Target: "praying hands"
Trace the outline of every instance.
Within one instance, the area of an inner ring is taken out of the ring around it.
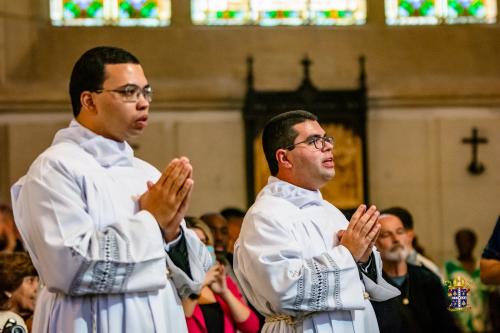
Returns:
[[[356,262],[366,263],[371,255],[373,247],[380,231],[380,225],[377,221],[380,213],[373,204],[367,211],[366,205],[360,205],[352,217],[348,226],[347,230],[340,230],[337,234],[341,245],[344,245],[351,253]]]
[[[140,197],[139,201],[141,209],[149,211],[155,218],[163,232],[165,240],[167,243],[177,238],[180,232],[180,224],[187,210],[193,188],[192,167],[189,161],[186,157],[180,157],[172,160],[163,172],[157,183],[147,182],[148,190]]]

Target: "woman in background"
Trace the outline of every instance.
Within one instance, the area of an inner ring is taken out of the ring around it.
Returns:
[[[207,273],[199,297],[195,297],[187,298],[182,301],[187,323],[188,331],[192,333],[235,333],[237,329],[240,333],[255,333],[259,331],[259,324],[258,319],[254,312],[244,303],[243,298],[235,282],[225,273],[224,266],[216,262]],[[189,228],[195,232],[203,243],[207,245],[209,252],[213,253],[213,236],[208,226],[200,220],[192,217],[186,217],[186,221]]]
[[[16,324],[23,327],[27,330],[29,329],[35,306],[35,301],[38,288],[38,275],[27,253],[21,252],[15,252],[13,253],[0,253],[0,330],[4,327],[7,320],[11,319],[15,320]]]

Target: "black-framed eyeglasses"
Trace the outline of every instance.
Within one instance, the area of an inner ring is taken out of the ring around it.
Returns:
[[[316,149],[320,150],[324,149],[326,143],[328,143],[333,146],[335,145],[335,141],[333,137],[329,136],[323,136],[325,137],[318,136],[315,136],[308,138],[305,140],[285,147],[285,149],[289,150],[293,150],[294,149],[296,145],[300,144],[305,143],[308,145],[313,145]]]
[[[118,93],[122,98],[123,102],[131,102],[135,103],[139,100],[141,93],[148,102],[152,102],[153,93],[152,86],[148,85],[142,88],[136,85],[127,85],[121,88],[113,89],[101,89],[93,91],[97,93],[107,92],[111,92]]]

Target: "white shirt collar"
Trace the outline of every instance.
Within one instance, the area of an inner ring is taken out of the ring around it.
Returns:
[[[302,188],[272,176],[270,176],[268,180],[268,184],[264,187],[258,195],[258,197],[265,195],[269,195],[282,198],[289,201],[299,208],[304,208],[310,206],[318,206],[323,205],[323,199],[320,191],[318,190],[313,191]]]
[[[94,157],[103,167],[120,166],[129,166],[133,164],[134,152],[127,142],[120,142],[109,139],[95,133],[83,126],[75,120],[72,120],[69,127],[59,130],[56,134],[52,143],[54,145],[63,142],[69,142],[74,143],[80,146],[88,153]]]

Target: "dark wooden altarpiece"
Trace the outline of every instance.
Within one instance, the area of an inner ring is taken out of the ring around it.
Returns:
[[[250,205],[254,200],[255,196],[267,182],[269,172],[261,144],[261,131],[266,121],[276,115],[287,111],[300,109],[310,111],[319,117],[320,123],[328,135],[334,136],[336,142],[334,153],[336,176],[321,191],[324,198],[349,215],[361,203],[368,202],[368,185],[367,162],[366,131],[367,96],[364,57],[359,57],[359,87],[352,89],[322,90],[314,86],[310,78],[309,69],[311,62],[306,55],[302,62],[304,76],[298,89],[290,91],[259,91],[254,88],[253,57],[248,57],[247,62],[247,90],[243,110],[245,126],[247,181],[247,196]]]

